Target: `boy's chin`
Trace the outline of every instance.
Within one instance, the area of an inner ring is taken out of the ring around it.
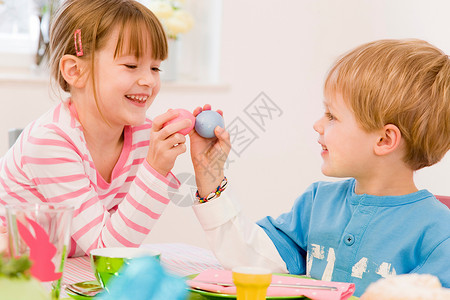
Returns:
[[[322,174],[329,177],[334,177],[333,172],[328,168],[326,167],[328,166],[322,165],[321,170]]]
[[[344,174],[335,170],[329,169],[331,168],[326,168],[326,166],[322,166],[321,170],[322,174],[328,177],[340,178],[344,178],[353,177],[349,175],[348,174]]]

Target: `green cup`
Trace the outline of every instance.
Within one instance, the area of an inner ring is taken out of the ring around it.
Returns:
[[[134,258],[148,256],[153,257],[159,261],[160,259],[161,253],[154,250],[143,248],[117,247],[111,248],[100,248],[92,250],[90,254],[91,265],[96,278],[104,289],[108,290],[107,285],[111,278],[119,275],[122,267],[130,262]]]

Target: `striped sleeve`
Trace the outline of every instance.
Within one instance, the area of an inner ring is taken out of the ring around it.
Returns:
[[[113,243],[120,246],[135,247],[139,246],[148,234],[153,226],[161,215],[169,202],[169,187],[178,189],[180,183],[171,173],[166,177],[164,177],[152,169],[145,159],[141,166],[140,166],[135,178],[130,187],[129,191],[122,202],[118,206],[117,210],[106,223],[107,230],[104,234],[104,241],[109,245]]]
[[[72,242],[70,256],[82,255],[90,252],[92,249],[102,247],[123,246],[136,247],[140,245],[163,212],[169,201],[169,187],[177,189],[180,183],[171,173],[166,178],[154,171],[145,160],[138,166],[136,174],[124,174],[126,178],[133,178],[130,187],[120,200],[117,209],[107,209],[98,194],[97,182],[88,174],[95,171],[95,166],[88,156],[87,151],[80,147],[79,136],[71,134],[69,130],[48,127],[44,129],[40,128],[33,131],[33,135],[27,137],[27,143],[23,144],[22,154],[16,163],[9,163],[14,169],[11,175],[21,172],[21,176],[31,182],[30,187],[23,183],[23,190],[16,196],[24,199],[45,202],[62,203],[74,206],[75,208],[72,224]]]

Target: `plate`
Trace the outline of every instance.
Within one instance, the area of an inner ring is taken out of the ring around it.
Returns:
[[[221,294],[203,291],[199,290],[189,289],[190,294],[188,300],[213,300],[236,299],[236,295],[225,294]],[[276,300],[299,299],[310,299],[302,296],[286,296],[284,297],[268,297],[265,299]]]
[[[189,292],[190,292],[188,300],[217,300],[232,299],[236,299],[236,295],[224,294],[216,293],[205,291],[193,289],[188,288]],[[278,296],[276,297],[268,297],[265,299],[272,300],[277,300],[298,299],[309,299],[309,298],[302,296]],[[288,276],[302,278],[308,278],[304,276],[293,275],[289,274],[278,274],[278,273],[275,275]],[[192,279],[198,275],[199,274],[194,274],[184,277],[187,279]]]

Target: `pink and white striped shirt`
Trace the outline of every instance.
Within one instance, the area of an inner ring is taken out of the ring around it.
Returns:
[[[151,168],[146,160],[149,144],[151,122],[148,118],[142,126],[126,126],[124,130],[124,145],[119,159],[113,170],[110,183],[106,182],[96,170],[85,141],[82,127],[77,118],[75,108],[68,102],[60,104],[26,127],[15,144],[0,161],[0,205],[15,203],[34,203],[47,202],[68,204],[75,208],[72,224],[70,257],[88,254],[93,248],[118,246],[137,247],[143,242],[169,202],[169,194],[176,191],[180,184],[172,173],[164,177]]]

